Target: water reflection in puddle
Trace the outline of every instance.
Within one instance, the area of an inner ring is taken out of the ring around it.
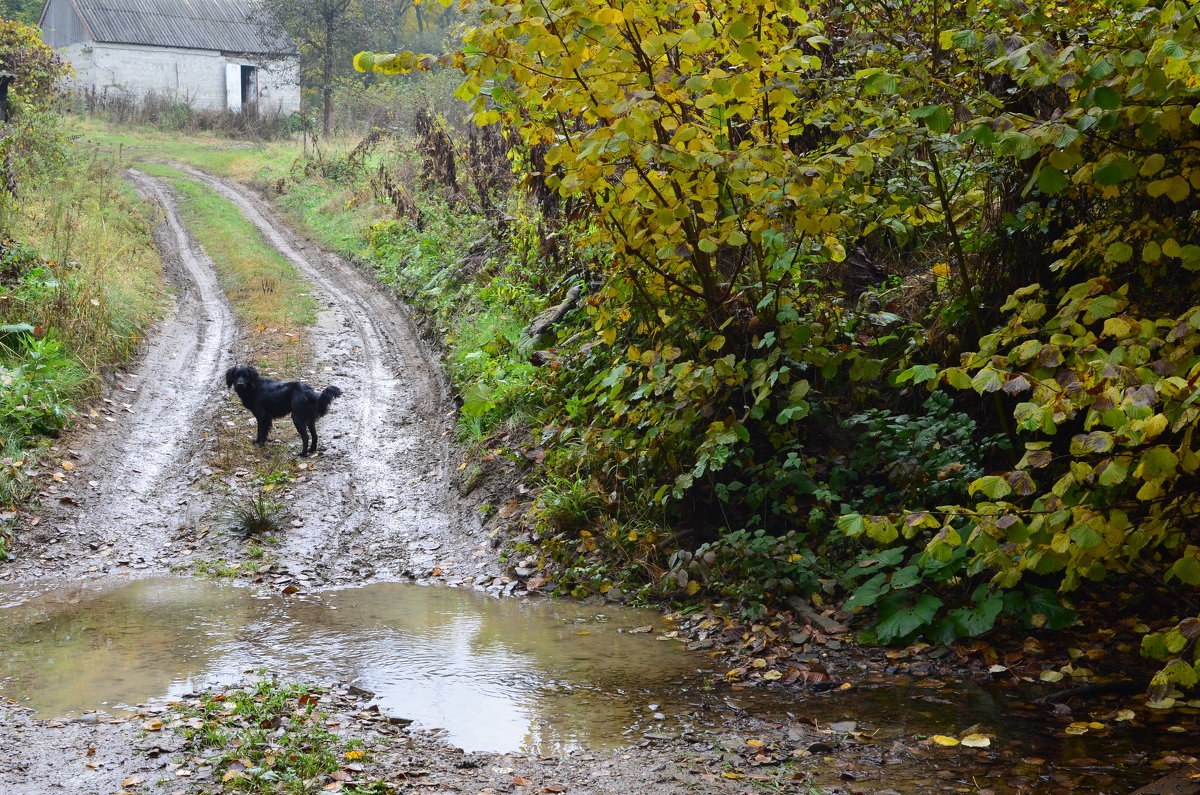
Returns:
[[[289,600],[236,587],[186,579],[163,578],[54,589],[24,600],[0,590],[0,693],[38,710],[44,716],[65,716],[96,708],[112,710],[152,699],[170,699],[204,686],[238,681],[246,671],[265,667],[301,681],[353,681],[375,693],[383,711],[448,731],[448,740],[469,751],[549,751],[581,746],[614,746],[625,740],[621,732],[645,715],[652,694],[673,688],[686,676],[694,676],[699,660],[678,646],[630,629],[662,626],[656,613],[546,601],[498,600],[470,590],[386,583],[325,593],[318,600]]]

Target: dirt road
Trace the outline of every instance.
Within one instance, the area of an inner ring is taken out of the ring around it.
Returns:
[[[304,372],[279,376],[336,385],[344,392],[320,426],[324,448],[308,475],[288,489],[289,527],[272,553],[277,569],[294,573],[307,587],[423,577],[436,567],[443,578],[469,579],[497,571],[478,522],[465,522],[450,481],[449,405],[438,367],[424,345],[405,307],[362,270],[294,233],[264,201],[244,186],[181,167],[234,203],[270,243],[311,282],[320,311],[310,337],[315,359]],[[10,581],[43,577],[72,577],[138,570],[148,573],[185,566],[197,551],[196,532],[217,510],[204,459],[222,408],[244,423],[249,418],[224,387],[223,374],[244,347],[233,312],[220,288],[213,265],[181,222],[176,198],[164,181],[133,171],[128,177],[147,198],[163,208],[163,220],[155,235],[176,297],[173,313],[152,333],[148,349],[133,372],[119,376],[103,403],[98,430],[63,444],[61,471],[42,496],[45,507],[36,526],[21,535],[27,546],[0,575]],[[273,436],[291,442],[287,420],[277,424]]]

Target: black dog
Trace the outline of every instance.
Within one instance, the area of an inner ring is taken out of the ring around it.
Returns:
[[[285,417],[290,413],[303,442],[301,457],[317,451],[316,420],[326,414],[332,400],[343,393],[335,386],[329,386],[319,395],[309,385],[299,382],[281,382],[261,377],[252,366],[236,366],[226,371],[227,386],[235,390],[244,406],[252,412],[258,422],[257,444],[265,444],[273,420]]]

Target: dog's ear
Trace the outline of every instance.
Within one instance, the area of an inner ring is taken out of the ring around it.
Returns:
[[[227,370],[225,375],[225,379],[227,384],[227,388],[232,388],[235,380],[235,372],[237,368],[235,367]]]

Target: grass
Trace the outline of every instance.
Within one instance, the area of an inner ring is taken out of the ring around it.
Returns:
[[[286,367],[297,367],[308,358],[302,329],[316,320],[316,303],[311,294],[311,285],[286,258],[264,240],[258,229],[241,214],[235,205],[208,186],[189,178],[175,168],[157,163],[138,164],[138,168],[151,175],[168,179],[181,198],[181,212],[188,228],[215,264],[224,290],[243,325],[256,337],[256,346],[265,349],[257,354],[264,363]]]
[[[337,736],[328,728],[342,719],[332,720],[318,709],[320,689],[297,684],[284,684],[264,679],[250,685],[207,696],[198,703],[187,702],[171,706],[175,718],[167,723],[186,738],[185,757],[200,758],[213,766],[214,779],[223,783],[223,792],[308,793],[335,786],[339,792],[363,795],[390,791],[382,781],[365,779],[356,771],[358,783],[338,782],[339,772],[352,761],[360,765],[368,756],[360,740]]]
[[[24,472],[34,467],[50,436],[65,426],[84,400],[99,393],[99,375],[102,369],[123,367],[138,349],[144,330],[166,306],[166,291],[152,237],[153,214],[124,186],[113,160],[93,151],[82,151],[60,136],[54,121],[48,118],[37,132],[37,146],[18,175],[20,203],[5,209],[0,240],[0,314],[5,325],[28,324],[29,334],[7,336],[0,351],[0,474],[0,506],[12,506],[30,498],[34,491]]]
[[[111,125],[87,116],[73,115],[68,118],[67,125],[69,131],[82,145],[107,152],[124,162],[169,159],[185,162],[212,173],[239,180],[265,182],[288,173],[293,163],[301,153],[299,145],[288,141],[261,143],[237,141],[213,134],[191,133],[184,135],[162,131],[149,127],[134,128]]]
[[[277,532],[281,529],[284,515],[284,505],[272,499],[265,490],[259,489],[252,493],[234,496],[228,502],[222,514],[222,518],[229,529],[245,536],[262,536]]]

